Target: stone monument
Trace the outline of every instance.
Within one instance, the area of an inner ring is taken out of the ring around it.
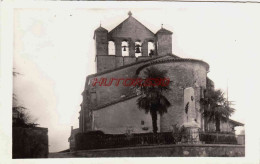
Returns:
[[[200,143],[199,138],[199,129],[200,127],[198,123],[197,124],[196,115],[195,104],[194,89],[191,87],[189,87],[184,89],[184,102],[185,116],[185,120],[183,126],[186,130],[186,134],[184,135],[187,135],[186,140],[186,142],[191,143]]]

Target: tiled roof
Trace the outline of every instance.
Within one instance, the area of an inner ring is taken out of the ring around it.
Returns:
[[[208,63],[205,62],[201,60],[186,58],[173,58],[171,59],[165,59],[154,61],[151,62],[144,65],[140,67],[136,70],[136,74],[138,75],[141,70],[149,66],[163,63],[178,62],[197,62],[205,65],[208,72],[209,68],[209,67]]]
[[[172,54],[167,54],[169,55],[159,56],[153,57],[149,59],[135,62],[130,64],[124,65],[111,70],[108,70],[93,74],[87,76],[89,77],[93,77],[108,73],[112,72],[125,68],[138,64],[150,61],[161,58],[168,56],[171,56],[175,58],[181,58],[177,56]]]
[[[105,31],[103,32],[107,32],[109,31],[104,28],[100,26],[100,27],[95,30],[95,32],[100,32]]]
[[[140,22],[132,16],[130,16],[122,22],[109,32],[109,34],[113,33],[117,28],[121,28],[122,25],[126,22],[132,19],[133,20],[134,20],[138,23],[142,25],[142,26],[153,34],[154,34],[154,33]]]
[[[97,28],[94,32],[93,40],[94,39],[95,39],[96,32],[107,32],[109,31],[104,28],[100,26],[100,27]]]
[[[159,31],[158,30],[156,34],[161,33],[168,34],[172,34],[172,32],[163,28],[162,27]]]
[[[234,120],[230,119],[229,118],[230,123],[231,123],[237,126],[244,126],[244,124]]]

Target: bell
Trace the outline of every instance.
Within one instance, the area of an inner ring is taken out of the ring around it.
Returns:
[[[149,56],[153,56],[154,54],[154,50],[150,50]]]
[[[126,47],[128,46],[121,46],[123,47],[123,51],[126,51]]]
[[[136,45],[136,53],[141,53],[140,49],[140,45]]]

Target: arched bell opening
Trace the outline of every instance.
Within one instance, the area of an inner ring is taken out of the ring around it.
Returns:
[[[143,56],[142,55],[142,46],[140,45],[142,45],[140,41],[136,41],[135,44],[135,57]]]
[[[109,53],[107,54],[111,55],[115,55],[115,42],[113,41],[109,41],[108,46],[108,51]]]
[[[153,41],[149,41],[148,44],[148,56],[154,56],[155,54],[155,46]]]
[[[122,45],[121,43],[122,47],[122,56],[129,56],[129,45],[128,41],[122,41]]]

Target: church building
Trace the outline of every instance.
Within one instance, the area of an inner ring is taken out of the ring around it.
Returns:
[[[104,86],[109,83],[108,79],[122,79],[142,77],[146,68],[154,67],[158,69],[167,71],[167,76],[170,80],[169,86],[171,90],[167,93],[166,97],[172,105],[168,108],[168,112],[158,117],[157,123],[158,127],[158,132],[167,132],[172,131],[173,127],[182,125],[185,123],[195,121],[202,130],[204,130],[204,120],[201,114],[201,110],[200,101],[206,88],[207,74],[209,71],[209,65],[204,61],[193,59],[182,58],[172,54],[172,32],[162,27],[155,34],[132,16],[130,11],[127,19],[110,31],[100,26],[94,31],[94,35],[96,54],[96,73],[91,75],[87,76],[83,93],[82,92],[83,100],[81,107],[79,121],[79,132],[85,132],[99,130],[109,134],[140,133],[145,133],[152,132],[152,121],[151,116],[138,108],[137,103],[137,99],[139,96],[135,91],[133,87],[122,85],[116,85]],[[106,79],[108,81],[102,81],[105,85],[98,85],[101,83],[100,79]],[[93,81],[99,82],[93,86]]]

